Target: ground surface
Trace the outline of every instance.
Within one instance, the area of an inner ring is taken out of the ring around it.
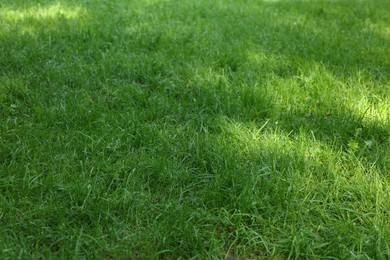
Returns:
[[[21,1],[1,0],[0,9],[0,258],[60,257],[133,258],[207,258],[242,257],[345,258],[354,257],[383,259],[390,256],[390,118],[390,1],[381,0],[353,1],[337,1],[177,0],[125,0]]]

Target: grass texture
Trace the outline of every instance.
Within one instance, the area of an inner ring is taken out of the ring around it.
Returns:
[[[116,0],[20,1],[2,0],[0,4],[0,259],[29,258],[107,258],[258,259],[267,258],[352,259],[389,259],[390,252],[390,0],[317,0],[313,1],[201,0]]]

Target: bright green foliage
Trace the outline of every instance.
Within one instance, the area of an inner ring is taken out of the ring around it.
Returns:
[[[0,4],[0,258],[153,258],[301,258],[365,258],[387,259],[390,255],[390,0],[326,0],[318,1],[198,0],[72,0],[64,1],[34,0],[2,0]]]

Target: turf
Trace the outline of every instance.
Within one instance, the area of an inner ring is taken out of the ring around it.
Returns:
[[[261,1],[253,0],[144,0],[140,1],[120,0],[16,1],[2,0],[0,4],[0,259],[29,258],[200,258],[277,258],[332,258],[385,259],[390,257],[390,17],[390,1],[372,0]]]

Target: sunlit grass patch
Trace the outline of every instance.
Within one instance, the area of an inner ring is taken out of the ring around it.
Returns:
[[[359,238],[363,227],[372,229],[374,233],[361,242],[363,247],[368,246],[377,235],[381,236],[385,241],[389,234],[380,232],[378,227],[387,221],[380,212],[389,212],[390,208],[386,202],[389,198],[389,190],[383,186],[387,179],[387,174],[376,167],[374,163],[368,163],[356,151],[356,147],[350,147],[345,151],[335,143],[321,141],[316,138],[314,133],[302,129],[298,134],[286,133],[278,127],[267,126],[270,122],[266,122],[260,128],[252,124],[246,124],[224,121],[225,132],[232,135],[231,145],[236,151],[236,156],[247,159],[247,171],[251,173],[245,177],[250,179],[245,189],[241,190],[242,197],[238,196],[237,200],[241,200],[238,205],[245,205],[253,211],[267,211],[273,208],[278,212],[273,213],[275,221],[280,222],[288,226],[301,226],[290,233],[278,235],[294,236],[300,245],[293,245],[295,250],[314,253],[317,249],[326,248],[331,251],[328,244],[324,243],[318,230],[326,230],[332,233],[344,232],[341,222],[348,223],[349,229],[356,237],[352,236],[350,242],[364,238]],[[267,205],[267,200],[271,203],[279,202],[281,207],[286,209],[279,212],[275,204]],[[314,218],[307,222],[298,216],[309,215]],[[301,248],[306,244],[308,237],[311,237],[311,246],[307,248]],[[243,198],[248,198],[252,195],[252,204],[246,204]],[[254,222],[261,221],[261,212],[257,219],[253,214]],[[262,199],[257,202],[257,195]],[[342,246],[336,250],[344,250]],[[333,223],[328,226],[323,223]],[[239,208],[245,211],[246,207]],[[275,216],[284,216],[279,219]]]
[[[61,17],[67,19],[75,19],[84,14],[85,14],[85,10],[79,7],[72,8],[65,6],[59,2],[53,4],[45,6],[39,6],[26,8],[22,8],[18,10],[14,10],[13,8],[8,7],[1,9],[1,14],[2,18],[8,21],[12,22],[16,22],[25,20],[30,19],[44,19],[42,20],[57,18]]]
[[[71,22],[76,20],[86,20],[88,16],[86,9],[82,8],[81,6],[64,4],[60,2],[55,2],[50,4],[34,5],[29,5],[20,7],[13,5],[0,7],[0,23],[3,25],[0,34],[7,33],[25,33],[31,35],[38,33],[37,28],[42,27],[44,30],[55,29],[64,22]]]
[[[363,121],[369,124],[371,123],[381,125],[385,128],[388,128],[389,124],[389,119],[390,109],[388,100],[382,100],[376,96],[373,95],[370,99],[362,98],[362,100],[358,101],[352,105],[351,103],[351,108],[357,115],[363,119]]]

